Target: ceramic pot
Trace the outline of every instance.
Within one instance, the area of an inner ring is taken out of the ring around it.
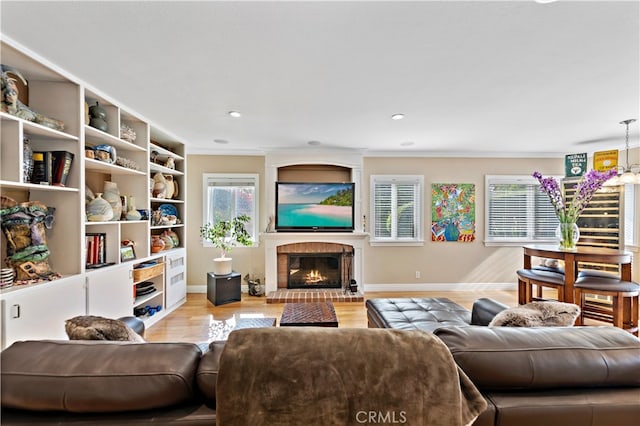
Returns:
[[[90,126],[95,128],[104,132],[107,132],[108,128],[108,124],[107,123],[104,119],[98,118],[91,118],[89,124]]]
[[[164,232],[164,233],[170,237],[173,241],[173,247],[179,247],[179,238],[177,234],[171,229],[169,229]]]
[[[138,210],[136,208],[135,197],[129,195],[128,199],[128,203],[126,215],[126,220],[131,220],[129,221],[137,220],[141,220],[142,216]]]
[[[122,213],[122,202],[120,196],[120,192],[115,182],[105,181],[103,191],[103,197],[111,206],[113,210],[113,217],[111,220],[115,221],[120,220]]]
[[[167,235],[166,231],[160,235],[160,237],[164,243],[164,249],[167,250],[174,248],[174,242],[171,236]]]
[[[166,193],[167,195],[167,186],[165,176],[161,173],[157,173],[154,176],[154,181],[153,194],[152,192],[153,197],[162,199],[167,198]]]
[[[232,270],[232,258],[226,257],[224,258],[214,258],[213,261],[214,265],[213,266],[213,271],[215,275],[226,275],[231,274]]]
[[[95,118],[106,119],[107,115],[107,113],[105,109],[98,104],[100,103],[96,101],[96,104],[92,106],[89,108],[89,112],[90,116]]]
[[[151,239],[151,252],[153,253],[157,253],[165,249],[165,242],[161,239],[159,235],[153,235]]]
[[[165,199],[169,199],[173,198],[175,190],[175,186],[174,182],[173,177],[172,175],[167,175],[163,177],[165,178],[166,192]]]
[[[87,206],[86,211],[87,220],[93,222],[97,222],[108,221],[112,220],[113,216],[113,210],[109,202],[102,198],[102,193],[97,193],[94,199],[89,202]]]

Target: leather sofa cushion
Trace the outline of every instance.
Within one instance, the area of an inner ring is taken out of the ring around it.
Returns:
[[[146,343],[83,341],[25,341],[15,343],[1,353],[1,399],[3,407],[42,411],[47,410],[67,411],[79,413],[102,412],[117,412],[149,409],[179,404],[192,398],[195,393],[195,374],[202,353],[196,345],[187,343]]]
[[[215,401],[216,397],[216,384],[218,375],[220,358],[226,343],[225,341],[215,341],[209,344],[208,350],[202,357],[197,370],[196,378],[198,387],[204,396],[210,401]]]
[[[491,425],[512,426],[569,425],[608,426],[637,425],[640,418],[640,388],[620,387],[603,389],[597,388],[585,388],[568,390],[564,389],[512,392],[514,391],[490,392],[485,395],[495,412]],[[473,426],[481,426],[477,420]],[[479,417],[485,418],[484,413]]]
[[[493,328],[468,326],[440,328],[434,332],[449,348],[459,366],[481,390],[536,389],[624,386],[640,386],[640,340],[623,330],[612,327],[552,327],[530,328],[500,327]]]

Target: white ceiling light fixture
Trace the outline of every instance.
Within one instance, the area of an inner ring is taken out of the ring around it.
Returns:
[[[311,146],[317,146],[321,145],[321,142],[314,140],[310,140],[312,141],[308,141],[307,144]]]
[[[228,115],[234,118],[239,118],[243,115],[238,111],[233,110],[228,112]]]
[[[400,144],[400,145],[404,147],[414,146],[414,142],[412,141],[405,141]]]
[[[404,118],[405,116],[404,114],[400,113],[395,113],[397,114],[393,114],[391,117],[392,120],[400,120]]]
[[[618,165],[618,176],[615,177],[607,181],[607,186],[611,186],[629,184],[640,184],[640,164],[629,164],[629,124],[635,122],[637,119],[629,119],[619,122],[626,126],[626,136],[625,143],[626,161],[624,167]]]
[[[214,139],[214,143],[221,144],[228,144],[229,142],[228,140],[220,139]]]

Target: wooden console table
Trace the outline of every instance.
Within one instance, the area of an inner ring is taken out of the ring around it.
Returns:
[[[619,264],[621,269],[621,279],[625,281],[631,281],[632,275],[631,269],[632,259],[632,253],[623,250],[591,247],[579,247],[574,251],[563,250],[554,245],[530,245],[524,247],[524,269],[531,269],[531,256],[563,260],[565,265],[564,282],[564,301],[568,303],[575,303],[574,298],[574,284],[577,278],[578,272],[578,262],[599,262],[604,263]]]

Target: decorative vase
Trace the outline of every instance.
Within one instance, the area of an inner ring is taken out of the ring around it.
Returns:
[[[105,181],[103,189],[103,197],[111,206],[113,210],[113,216],[111,220],[116,221],[120,220],[122,213],[122,201],[120,197],[120,192],[115,182]]]
[[[23,181],[26,183],[30,183],[32,177],[34,165],[33,150],[30,144],[30,141],[28,137],[24,136],[23,139]]]
[[[577,223],[573,222],[561,222],[557,228],[555,233],[556,237],[559,241],[559,245],[561,249],[570,250],[575,250],[577,246],[576,245],[580,237],[580,232]]]
[[[102,198],[102,193],[97,193],[94,199],[89,202],[87,206],[86,211],[87,220],[93,222],[99,222],[108,221],[112,220],[113,216],[113,209],[108,201]]]
[[[129,195],[128,199],[128,203],[126,215],[126,220],[134,221],[135,220],[141,220],[142,216],[141,216],[140,212],[138,212],[136,208],[135,197]]]
[[[171,230],[173,229],[169,229],[164,231],[164,234],[168,236],[172,239],[173,246],[174,248],[179,247],[179,238],[175,231]]]
[[[161,239],[159,235],[153,235],[151,239],[151,252],[153,253],[157,253],[165,249],[165,242]]]
[[[167,198],[167,185],[165,177],[162,173],[156,173],[154,176],[154,181],[153,194],[152,192],[153,197],[163,199]]]
[[[90,119],[89,124],[90,126],[105,132],[107,132],[108,128],[108,124],[106,120],[107,116],[106,110],[102,107],[101,107],[97,101],[96,104],[90,107],[89,106],[89,111]]]
[[[213,258],[214,263],[213,267],[213,271],[215,275],[226,275],[231,274],[232,270],[232,258],[226,257]]]
[[[173,177],[172,175],[168,175],[164,176],[166,188],[166,192],[165,197],[166,199],[170,199],[174,197],[174,192],[175,187]]]
[[[169,250],[173,248],[174,248],[174,241],[172,237],[165,231],[160,236],[161,239],[164,243],[164,250]]]

